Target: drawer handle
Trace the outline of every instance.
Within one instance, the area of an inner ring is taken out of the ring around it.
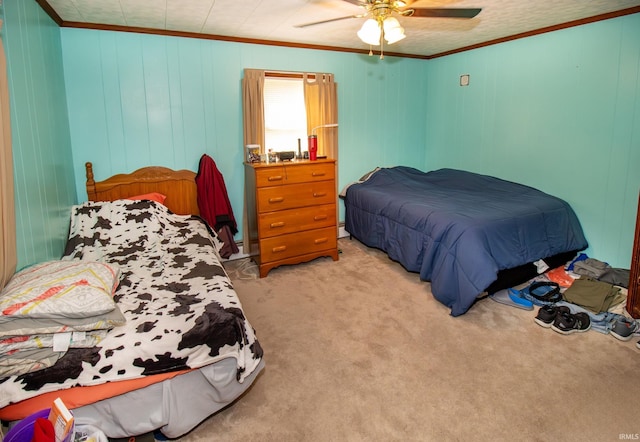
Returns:
[[[276,203],[284,201],[284,197],[274,197],[269,199],[269,203]]]
[[[281,176],[269,176],[268,179],[268,181],[279,181],[283,179],[283,177]]]
[[[324,176],[327,174],[324,172],[312,172],[312,176],[315,177],[319,177]]]
[[[314,221],[318,221],[327,219],[327,215],[318,215],[314,216]]]
[[[319,197],[323,197],[327,195],[327,193],[325,192],[315,192],[314,191],[313,196],[317,198]]]
[[[272,248],[272,252],[274,253],[281,252],[285,251],[287,247],[283,245],[284,246],[280,246]]]
[[[283,227],[286,224],[283,222],[275,222],[270,224],[270,227],[273,228]]]
[[[327,242],[329,240],[325,237],[323,238],[319,238],[314,240],[315,245],[316,244],[319,244]]]

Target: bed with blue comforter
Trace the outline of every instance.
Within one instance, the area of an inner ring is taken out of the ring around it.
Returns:
[[[453,316],[463,315],[482,293],[496,281],[499,272],[525,265],[548,257],[575,253],[586,248],[587,243],[577,216],[567,202],[531,187],[484,175],[453,169],[442,169],[426,173],[411,167],[380,168],[363,181],[349,185],[344,196],[345,206],[345,228],[354,237],[368,246],[381,249],[411,272],[419,272],[421,280],[431,281],[431,290],[436,299],[450,308]]]

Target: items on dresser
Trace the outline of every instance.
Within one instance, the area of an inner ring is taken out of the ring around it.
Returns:
[[[249,144],[245,146],[246,156],[246,162],[253,163],[259,162],[261,161],[260,154],[260,145],[256,144]]]
[[[290,161],[294,159],[295,157],[295,152],[293,151],[280,151],[282,152],[277,152],[277,154],[278,160],[283,161]]]
[[[271,269],[286,264],[296,264],[324,256],[329,256],[338,261],[337,240],[336,183],[335,160],[325,159],[312,162],[308,161],[299,161],[275,164],[245,164],[245,188],[247,204],[247,220],[253,258],[259,266],[261,277],[265,277]]]

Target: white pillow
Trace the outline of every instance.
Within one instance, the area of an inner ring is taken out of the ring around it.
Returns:
[[[26,268],[15,274],[0,294],[0,323],[21,318],[82,318],[104,314],[115,309],[115,303],[112,297],[119,283],[120,271],[117,266],[100,262],[86,261],[50,261]]]
[[[126,324],[126,319],[116,304],[116,308],[109,312],[102,315],[98,315],[85,318],[41,318],[13,317],[16,319],[6,322],[0,322],[0,340],[7,337],[67,332],[72,331],[89,332],[93,330],[111,329]]]

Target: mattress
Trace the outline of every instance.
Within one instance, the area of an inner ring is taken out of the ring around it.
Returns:
[[[91,425],[101,429],[110,438],[122,438],[146,433],[159,429],[167,438],[177,438],[189,432],[208,417],[232,403],[249,389],[264,367],[263,360],[256,368],[241,384],[235,377],[234,361],[227,359],[149,386],[100,401],[73,410],[75,420],[78,425]]]
[[[350,185],[345,191],[345,230],[368,246],[379,248],[410,271],[418,272],[423,280],[430,281],[433,296],[451,309],[453,317],[465,314],[480,294],[495,281],[499,271],[524,265],[546,257],[582,250],[588,246],[579,221],[571,206],[561,199],[531,187],[493,177],[455,169],[442,169],[425,173],[414,168],[400,166],[380,169],[361,182]]]
[[[112,328],[94,347],[70,348],[50,367],[0,379],[0,415],[3,419],[24,417],[17,414],[31,412],[36,400],[44,394],[63,396],[72,389],[83,388],[81,402],[68,404],[79,417],[91,410],[101,410],[101,426],[108,425],[114,437],[135,435],[142,425],[148,431],[163,426],[174,436],[195,422],[191,417],[174,420],[181,414],[173,409],[191,410],[191,405],[201,407],[201,412],[191,411],[190,416],[201,418],[213,412],[214,406],[202,404],[200,400],[175,391],[173,386],[193,395],[200,390],[206,404],[213,399],[221,407],[232,401],[233,392],[239,394],[247,389],[263,365],[262,350],[218,254],[221,242],[199,217],[175,215],[158,202],[117,200],[113,202],[88,202],[73,208],[69,238],[63,262],[83,263],[98,262],[118,269],[119,284],[113,296],[118,311],[127,320]],[[127,406],[114,406],[129,389],[136,400]],[[162,391],[163,403],[147,402],[147,392]],[[152,417],[131,420],[131,416],[141,417],[136,408],[155,413]],[[197,387],[187,386],[194,379]],[[187,403],[173,403],[176,399]]]

